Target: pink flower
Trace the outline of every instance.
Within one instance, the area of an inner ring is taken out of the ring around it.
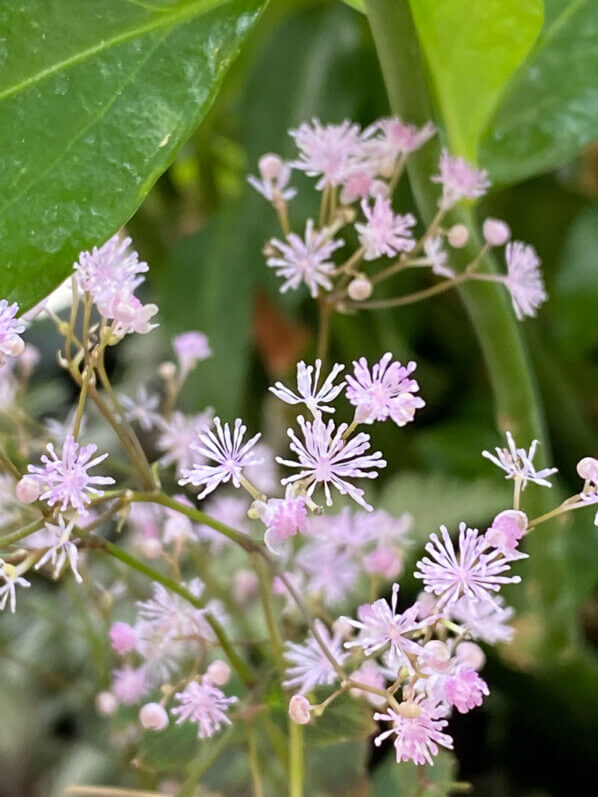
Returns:
[[[485,450],[481,454],[506,473],[505,479],[520,479],[524,490],[529,481],[542,486],[552,487],[548,478],[559,470],[555,468],[547,468],[536,471],[533,461],[539,441],[534,439],[528,451],[517,447],[511,433],[507,430],[506,434],[508,449],[496,447],[496,456]]]
[[[526,558],[527,555],[516,551],[521,538],[526,534],[528,521],[527,516],[523,512],[516,510],[505,510],[497,515],[493,521],[491,527],[487,530],[485,538],[489,545],[497,548],[506,558]]]
[[[257,434],[244,443],[243,441],[247,428],[239,418],[235,419],[234,429],[232,433],[228,422],[223,425],[217,416],[214,420],[216,433],[210,429],[197,433],[197,442],[191,445],[191,449],[207,460],[211,460],[216,465],[195,463],[192,468],[182,468],[179,484],[205,487],[197,498],[201,499],[214,490],[221,484],[231,481],[235,487],[239,488],[243,467],[260,463],[252,449],[262,435]]]
[[[136,645],[136,638],[135,629],[128,623],[119,621],[112,624],[110,631],[111,646],[119,655],[123,655],[134,650]]]
[[[509,577],[502,574],[510,570],[510,563],[503,558],[498,550],[490,548],[484,537],[480,537],[477,530],[468,528],[464,522],[459,525],[459,538],[457,552],[445,526],[441,526],[442,543],[436,534],[432,534],[425,548],[432,558],[425,556],[417,564],[418,572],[414,573],[415,577],[423,580],[426,591],[433,593],[439,597],[438,603],[440,607],[452,604],[464,595],[473,599],[484,602],[493,600],[492,592],[498,592],[503,584],[521,582],[520,576]]]
[[[349,205],[359,199],[375,195],[378,189],[385,184],[375,179],[375,167],[371,164],[367,162],[357,163],[347,169],[343,181],[342,189],[340,195],[341,204],[345,205]]]
[[[297,129],[289,131],[300,152],[300,159],[290,164],[295,168],[303,171],[310,176],[321,176],[315,187],[320,190],[328,186],[337,186],[341,184],[348,169],[354,160],[362,155],[362,144],[359,126],[346,120],[339,125],[322,125],[318,119],[313,119],[311,125],[305,122]]]
[[[177,356],[181,371],[185,374],[192,370],[196,363],[211,357],[212,353],[210,347],[208,338],[204,333],[197,331],[189,331],[179,335],[173,339],[173,347]]]
[[[507,624],[514,614],[514,610],[510,607],[504,607],[502,598],[498,596],[492,602],[486,601],[479,601],[466,597],[461,598],[458,602],[450,606],[450,613],[453,619],[464,626],[465,630],[473,637],[489,644],[495,644],[499,642],[510,642],[514,635],[514,629]]]
[[[267,547],[274,553],[279,553],[285,541],[299,532],[304,532],[307,522],[307,512],[304,497],[295,497],[293,489],[287,487],[287,493],[284,499],[271,499],[261,505],[261,519],[267,527],[264,538]]]
[[[130,666],[126,666],[113,672],[114,679],[113,686],[113,692],[120,703],[129,706],[136,704],[148,692],[149,688],[144,667],[134,668]]]
[[[292,429],[286,430],[291,441],[290,448],[298,455],[298,463],[277,457],[277,462],[290,467],[299,468],[299,472],[282,480],[283,485],[302,481],[306,486],[308,495],[312,495],[319,484],[323,484],[327,506],[332,504],[330,485],[334,486],[342,495],[346,494],[366,509],[372,509],[364,500],[364,491],[351,484],[347,479],[362,478],[376,479],[377,473],[371,469],[385,468],[386,463],[380,452],[364,455],[370,446],[370,436],[364,433],[360,433],[345,441],[342,437],[348,428],[347,424],[341,424],[337,429],[331,419],[326,425],[318,416],[310,423],[301,416],[297,419],[305,440],[300,440]]]
[[[231,725],[231,721],[226,713],[230,705],[237,701],[236,697],[228,697],[217,687],[205,677],[200,684],[195,680],[188,684],[182,692],[176,692],[175,697],[180,704],[174,708],[170,712],[177,717],[176,724],[180,724],[187,721],[198,723],[198,738],[202,739],[213,736],[224,725]]]
[[[20,335],[25,330],[25,326],[21,320],[16,318],[19,308],[18,304],[15,302],[9,305],[5,298],[0,301],[0,368],[4,363],[6,357],[18,357],[25,350],[25,344]]]
[[[359,631],[357,638],[345,643],[345,648],[362,647],[367,657],[388,645],[390,657],[390,666],[401,666],[409,663],[409,656],[418,656],[421,651],[420,646],[406,635],[424,627],[418,620],[418,609],[417,605],[412,606],[403,613],[396,613],[399,585],[395,583],[392,590],[392,597],[390,606],[386,599],[380,598],[373,603],[360,606],[357,613],[358,620],[347,617],[343,618]]]
[[[343,603],[350,592],[354,590],[359,577],[359,570],[356,562],[352,554],[332,544],[318,541],[307,545],[301,550],[295,562],[307,579],[303,591],[308,595],[320,598],[326,606],[333,606]]]
[[[410,228],[416,224],[416,220],[411,214],[401,215],[395,215],[392,209],[390,200],[381,196],[377,196],[373,207],[370,207],[366,199],[362,200],[361,206],[367,223],[355,223],[361,245],[365,249],[364,260],[373,260],[385,255],[391,257],[402,251],[410,251],[416,245]]]
[[[364,566],[367,572],[378,575],[385,579],[390,580],[397,578],[400,574],[403,568],[403,558],[401,552],[396,548],[388,546],[379,546],[364,557]]]
[[[485,194],[490,185],[486,170],[477,170],[462,158],[449,155],[447,151],[443,149],[439,165],[440,173],[431,178],[433,182],[442,184],[443,193],[438,205],[443,209],[447,210],[463,198],[474,199]]]
[[[351,404],[357,408],[356,413],[359,422],[371,424],[376,421],[384,421],[389,417],[400,427],[413,420],[416,410],[426,405],[422,398],[412,395],[420,389],[417,381],[409,377],[417,366],[413,361],[404,366],[399,361],[392,361],[392,353],[385,353],[378,364],[373,365],[371,371],[365,357],[353,362],[355,376],[347,375],[346,380],[347,384],[346,395]]]
[[[386,687],[386,679],[381,669],[375,662],[369,661],[365,661],[358,670],[354,671],[351,675],[351,680],[383,691]],[[357,688],[352,688],[350,691],[351,696],[364,698],[373,706],[380,709],[386,705],[386,698],[382,695],[377,695],[371,692]]]
[[[149,321],[158,311],[157,305],[153,304],[144,305],[133,293],[122,292],[111,297],[107,301],[98,303],[98,309],[105,318],[114,320],[114,333],[118,338],[131,333],[147,334],[159,325],[153,324]]]
[[[445,277],[452,280],[455,276],[454,270],[447,265],[448,261],[448,254],[443,247],[442,236],[435,236],[424,239],[424,251],[427,259],[432,268],[432,272],[437,275]]]
[[[298,689],[301,694],[308,693],[318,686],[330,685],[336,681],[338,676],[332,664],[326,656],[310,631],[303,645],[289,642],[285,645],[285,658],[290,664],[286,671],[287,679],[282,683],[285,688]],[[316,620],[317,629],[328,649],[339,664],[343,663],[348,655],[343,652],[341,640],[338,634],[331,635],[320,620]]]
[[[293,722],[301,725],[305,725],[309,723],[311,716],[311,706],[308,700],[303,695],[297,694],[292,696],[289,702],[289,706],[288,713]]]
[[[295,233],[289,233],[285,243],[277,239],[270,240],[270,246],[279,252],[279,256],[272,256],[267,259],[267,265],[275,269],[277,276],[282,277],[286,280],[279,290],[283,293],[290,289],[296,290],[302,282],[306,284],[313,298],[317,298],[320,289],[332,290],[331,278],[337,269],[331,258],[333,252],[344,245],[344,240],[330,238],[327,229],[319,231],[315,230],[313,220],[308,219],[306,226],[304,240]]]
[[[137,422],[143,431],[149,431],[158,424],[160,417],[157,411],[160,403],[159,395],[148,395],[147,389],[144,385],[140,385],[137,389],[136,396],[133,398],[123,395],[119,398],[125,414],[126,419],[130,422]]]
[[[482,705],[484,696],[489,695],[489,690],[487,684],[477,673],[474,669],[466,668],[462,668],[447,679],[444,688],[446,700],[450,705],[455,706],[460,713],[466,713],[476,707]]]
[[[121,239],[117,233],[101,247],[94,247],[92,251],[82,252],[79,256],[79,260],[74,266],[81,289],[91,294],[96,304],[104,304],[120,294],[131,294],[145,279],[139,275],[149,271],[147,263],[140,261],[136,251],[127,251],[132,241],[128,238]]]
[[[107,458],[107,453],[91,459],[98,447],[94,444],[80,446],[71,435],[67,435],[60,458],[56,453],[52,442],[47,445],[47,454],[41,456],[42,467],[29,465],[28,469],[30,474],[37,479],[44,490],[40,497],[51,506],[58,504],[62,513],[70,506],[83,515],[87,513],[86,505],[90,503],[92,495],[101,496],[105,493],[95,485],[114,485],[114,478],[89,475],[89,470],[99,464]]]
[[[392,727],[375,738],[374,742],[377,747],[388,737],[395,735],[394,743],[397,763],[410,760],[419,765],[433,764],[432,756],[437,755],[439,745],[449,749],[453,748],[452,738],[447,734],[442,732],[448,723],[445,718],[446,710],[441,703],[437,703],[420,695],[413,701],[401,704],[402,710],[401,714],[390,707],[386,713],[375,713],[373,719],[391,722]]]
[[[158,438],[156,444],[159,451],[163,452],[160,462],[165,467],[175,463],[179,472],[184,468],[190,468],[197,457],[192,448],[199,433],[207,429],[213,421],[213,410],[209,408],[204,411],[192,416],[187,416],[179,411],[174,411],[168,420],[160,420],[161,434]]]
[[[290,201],[297,193],[295,188],[287,187],[291,177],[291,166],[275,154],[265,154],[260,159],[258,164],[261,180],[253,176],[247,176],[247,182],[267,200],[272,203],[283,201]]]
[[[545,290],[540,265],[540,261],[533,247],[518,241],[507,243],[506,252],[506,258],[508,273],[504,278],[504,282],[510,293],[516,316],[520,321],[527,316],[534,317],[539,306],[546,301],[548,297]]]
[[[169,718],[165,709],[158,703],[152,702],[143,705],[139,713],[139,719],[142,727],[149,730],[158,731],[164,730],[169,724]]]
[[[280,382],[276,382],[274,386],[269,389],[275,396],[286,403],[293,405],[304,403],[314,416],[320,412],[327,412],[334,413],[335,409],[325,403],[334,401],[342,391],[345,386],[345,381],[335,385],[334,380],[344,369],[345,365],[335,364],[329,374],[319,388],[319,384],[322,364],[321,360],[317,359],[314,366],[307,366],[303,360],[297,364],[297,383],[298,393],[296,394]]]
[[[402,155],[407,155],[423,146],[436,132],[434,125],[429,122],[418,129],[415,125],[405,124],[397,117],[380,119],[364,132],[367,139],[366,148],[371,159],[376,163],[378,172],[385,177],[391,177],[397,160]],[[369,137],[375,133],[375,137]]]

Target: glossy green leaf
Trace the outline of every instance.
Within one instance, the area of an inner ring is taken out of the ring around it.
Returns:
[[[0,266],[0,294],[27,307],[43,297],[67,275],[79,250],[104,241],[127,221],[209,107],[226,70],[256,20],[266,0],[153,0],[146,2],[115,0],[80,0],[75,6],[68,0],[25,0],[17,4],[3,4],[1,15],[3,36],[0,40],[0,94],[2,167],[0,171],[0,239],[3,245]]]
[[[495,117],[480,150],[480,161],[489,168],[493,180],[503,183],[514,182],[538,173],[555,168],[573,157],[585,146],[598,139],[598,15],[595,0],[545,0],[546,14],[544,29],[529,59],[520,71],[508,96]]]
[[[452,753],[440,750],[438,755],[434,759],[434,766],[427,765],[422,768],[410,763],[397,764],[394,755],[390,755],[374,772],[372,784],[372,797],[445,797],[452,793],[468,791],[465,784],[455,784],[456,760]]]
[[[419,37],[430,69],[442,117],[452,151],[475,162],[479,140],[511,77],[531,48],[541,28],[543,16],[543,0],[483,0],[411,0],[411,7]]]

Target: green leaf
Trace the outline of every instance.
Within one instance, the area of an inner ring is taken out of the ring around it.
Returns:
[[[452,793],[468,791],[465,784],[454,784],[455,776],[457,767],[454,755],[441,749],[434,759],[434,766],[427,765],[422,768],[410,763],[397,764],[393,755],[388,756],[386,760],[374,770],[372,785],[372,797],[444,797]]]
[[[185,723],[181,725],[171,724],[166,730],[159,732],[147,731],[144,735],[135,762],[140,768],[155,772],[162,771],[183,766],[192,760],[197,756],[200,745],[197,736],[197,727],[190,723]],[[202,750],[209,748],[211,743],[204,740]]]
[[[375,731],[376,726],[372,719],[372,709],[365,701],[344,695],[332,703],[326,710],[322,716],[318,718],[305,729],[305,745],[324,746],[366,738]]]
[[[543,0],[483,0],[411,0],[411,7],[419,37],[430,69],[442,116],[452,151],[475,162],[479,140],[501,97],[510,78],[528,53],[541,29],[543,14]]]
[[[127,221],[208,109],[225,72],[260,13],[266,0],[155,0],[148,2],[113,0],[79,0],[75,11],[70,0],[26,0],[18,4],[4,4],[1,27],[9,34],[1,40],[0,105],[3,121],[0,133],[0,149],[2,153],[0,231],[3,249],[0,276],[3,296],[29,307],[50,292],[69,272],[80,250],[103,242]]]
[[[598,19],[594,0],[546,0],[546,18],[544,28],[531,57],[520,72],[510,94],[492,122],[491,129],[481,147],[480,160],[488,168],[494,180],[501,183],[515,182],[535,174],[555,168],[573,157],[583,148],[598,138]]]

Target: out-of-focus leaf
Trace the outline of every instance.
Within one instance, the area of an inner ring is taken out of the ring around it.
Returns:
[[[158,732],[147,731],[142,739],[136,759],[136,766],[153,772],[157,772],[183,766],[192,760],[198,753],[199,742],[197,736],[197,728],[191,723],[183,723],[182,725],[172,724],[164,731]],[[204,747],[210,746],[208,742]]]
[[[363,739],[372,734],[376,727],[372,719],[372,708],[364,701],[347,696],[343,696],[334,701],[321,717],[305,728],[305,743],[308,745],[323,746],[336,744],[342,742]]]
[[[0,189],[1,196],[0,233],[3,248],[0,275],[2,295],[28,306],[35,303],[65,279],[79,250],[104,241],[130,217],[211,104],[225,72],[264,6],[263,0],[199,0],[136,2],[81,0],[74,6],[67,0],[26,0],[3,6],[0,57],[0,107],[2,111]]]
[[[528,0],[524,4],[519,0],[442,0],[411,0],[411,6],[417,30],[432,76],[443,121],[446,127],[451,148],[456,153],[475,161],[479,140],[506,87],[508,81],[528,53],[541,29],[543,14],[543,0]]]
[[[355,796],[367,793],[366,770],[366,762],[369,749],[369,744],[363,740],[346,742],[325,747],[311,747],[306,751],[307,765],[306,780],[310,797],[320,797],[346,797]]]
[[[460,521],[465,521],[471,527],[485,523],[495,514],[509,506],[512,499],[511,489],[498,472],[495,479],[464,480],[438,473],[427,474],[405,473],[386,484],[381,496],[379,504],[392,514],[408,512],[414,516],[414,526],[411,536],[416,542],[421,543],[443,523],[452,531]]]
[[[595,0],[545,0],[546,11],[544,28],[530,57],[519,73],[509,95],[493,120],[480,151],[480,161],[488,167],[494,180],[503,183],[514,182],[561,165],[578,153],[580,149],[598,138],[598,18]]]
[[[372,797],[444,797],[451,794],[457,768],[454,754],[441,750],[435,758],[433,766],[418,767],[411,763],[405,763],[397,764],[393,755],[389,755],[383,763],[375,769],[372,782]]]

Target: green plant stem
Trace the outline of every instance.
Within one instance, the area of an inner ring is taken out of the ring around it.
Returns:
[[[40,518],[15,531],[6,534],[0,538],[0,549],[19,541],[34,533],[43,527],[45,522],[43,518]]]
[[[0,449],[0,464],[3,465],[6,470],[13,475],[16,480],[19,481],[22,475],[18,467],[14,464],[10,458],[5,452]]]
[[[249,754],[253,788],[253,797],[263,797],[264,794],[261,779],[259,765],[258,753],[255,730],[250,722],[247,729]]]
[[[276,660],[278,668],[281,674],[284,673],[286,666],[284,658],[284,642],[281,635],[275,614],[272,599],[272,580],[270,572],[266,568],[266,562],[256,554],[252,554],[251,558],[255,571],[258,577],[260,594],[269,635],[272,646],[272,651]]]
[[[289,719],[289,734],[290,738],[289,755],[289,797],[303,797],[304,792],[303,787],[303,772],[304,768],[303,755],[303,727]]]

